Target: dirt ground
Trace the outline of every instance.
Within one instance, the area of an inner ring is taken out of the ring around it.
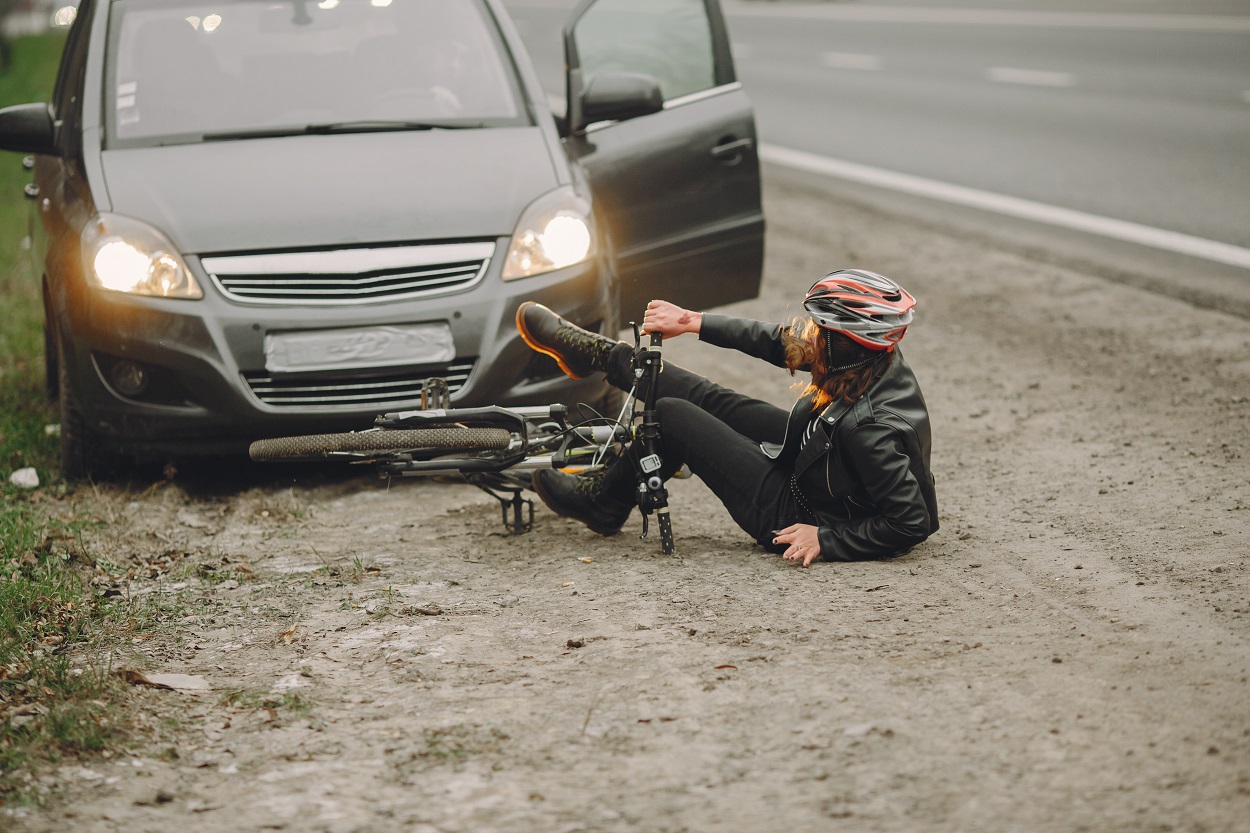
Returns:
[[[146,493],[107,487],[83,492],[65,508],[107,519],[92,544],[119,565],[163,563],[125,592],[168,606],[166,625],[140,634],[114,664],[203,677],[213,689],[199,694],[134,688],[134,709],[155,740],[130,754],[69,766],[45,778],[53,797],[45,809],[4,811],[0,825],[11,831],[544,831],[1250,831],[1250,400],[1250,321],[1192,307],[932,225],[918,224],[797,185],[770,182],[766,192],[769,246],[763,298],[730,311],[772,321],[791,317],[807,284],[835,266],[862,265],[899,278],[922,302],[904,345],[932,411],[942,531],[903,558],[884,563],[789,565],[752,544],[698,481],[674,482],[672,502],[678,557],[664,558],[655,536],[640,542],[637,515],[617,538],[603,539],[540,508],[532,534],[504,536],[497,503],[468,486],[301,474],[292,483],[252,470],[210,486],[190,471]],[[668,358],[780,403],[791,398],[786,374],[686,338],[669,344]]]

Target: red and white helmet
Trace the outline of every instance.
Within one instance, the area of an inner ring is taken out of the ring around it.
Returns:
[[[820,327],[842,333],[868,349],[891,352],[903,336],[913,317],[912,310],[916,303],[914,297],[892,280],[882,275],[864,270],[851,269],[832,272],[812,286],[805,297],[803,306]]]

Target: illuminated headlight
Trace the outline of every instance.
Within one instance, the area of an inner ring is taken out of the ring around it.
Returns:
[[[567,186],[548,193],[531,203],[522,214],[513,234],[501,277],[508,280],[539,274],[567,267],[587,260],[594,252],[594,231],[589,204]]]
[[[175,248],[161,232],[143,222],[119,215],[101,214],[88,226],[83,238],[84,271],[88,282],[103,289],[126,293],[170,298],[197,299],[203,297],[203,292]]]

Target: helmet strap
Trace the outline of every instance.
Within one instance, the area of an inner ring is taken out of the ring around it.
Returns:
[[[830,375],[844,371],[858,368],[864,366],[874,361],[879,356],[871,355],[858,361],[842,365],[836,365],[835,352],[835,348],[834,344],[835,340],[833,333],[826,329],[824,333],[826,344],[826,357],[827,371]]]
[[[861,361],[836,367],[832,367],[828,370],[831,374],[847,370],[855,369],[870,364],[878,357],[872,356]]]

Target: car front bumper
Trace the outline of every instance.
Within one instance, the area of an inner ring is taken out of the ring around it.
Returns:
[[[264,437],[363,429],[380,413],[420,406],[419,394],[361,404],[271,404],[258,396],[254,379],[267,374],[264,342],[267,334],[441,322],[451,330],[456,364],[472,366],[451,401],[457,406],[595,402],[606,390],[601,376],[575,381],[561,375],[553,362],[527,348],[515,328],[515,310],[525,300],[539,301],[573,322],[599,328],[612,317],[611,297],[598,262],[592,261],[542,275],[503,282],[497,258],[471,289],[447,295],[351,306],[293,306],[239,303],[228,298],[201,272],[206,297],[195,301],[144,298],[88,289],[78,304],[68,304],[65,351],[73,394],[83,414],[86,429],[115,452],[135,455],[223,453],[241,450],[252,440]],[[160,384],[159,395],[124,396],[110,377],[110,367],[122,359],[140,365]],[[314,388],[322,381],[343,381],[345,372],[288,373],[284,378]],[[420,378],[440,375],[440,366],[388,369]],[[377,374],[363,369],[349,374],[367,380]]]

